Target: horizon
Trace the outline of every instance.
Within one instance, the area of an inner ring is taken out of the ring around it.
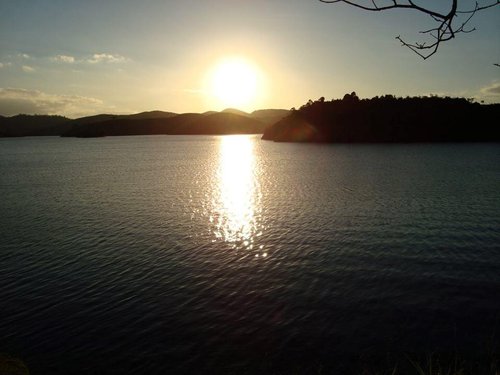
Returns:
[[[294,0],[285,6],[260,0],[250,3],[218,0],[209,4],[199,4],[189,1],[175,4],[152,1],[145,4],[112,1],[107,3],[49,0],[37,4],[1,2],[0,22],[0,115],[9,116],[21,113],[54,114],[75,118],[105,113],[122,114],[140,113],[152,109],[177,113],[217,111],[232,107],[248,112],[264,108],[293,108],[320,97],[336,98],[355,90],[361,98],[367,98],[388,93],[398,96],[436,95],[470,97],[489,103],[500,103],[500,69],[493,64],[500,62],[500,7],[476,13],[471,22],[475,32],[460,35],[441,46],[437,54],[424,61],[395,40],[397,34],[413,40],[426,25],[426,19],[417,13],[392,11],[373,14],[346,5]]]
[[[132,116],[157,112],[173,114],[173,116],[192,113],[195,114],[229,113],[247,115],[251,115],[260,111],[292,111],[296,107],[288,108],[259,108],[249,111],[242,110],[234,107],[228,107],[220,110],[209,110],[202,112],[189,111],[185,112],[176,112],[159,109],[152,109],[139,112],[125,113],[118,113],[106,112],[87,115],[77,117],[64,115],[59,113],[46,114],[38,113],[18,113],[10,115],[6,115],[0,114],[0,117],[9,118],[20,116],[57,116],[64,117],[71,120],[88,117],[107,116]],[[499,105],[500,102],[489,103],[485,102],[479,102],[474,98],[443,96],[431,94],[429,95],[414,96],[409,98],[429,98],[436,97],[442,99],[464,99],[469,101],[471,98],[473,103],[481,105]],[[377,97],[383,97],[383,95],[367,98],[360,97],[361,100],[371,100]],[[333,98],[325,100],[328,102],[331,101],[343,100],[340,98]],[[390,94],[384,94],[389,96],[393,96],[399,99],[406,99],[402,96],[397,96]],[[322,98],[317,98],[311,101],[317,101]],[[301,106],[302,106],[308,103],[302,103]]]
[[[45,114],[35,113],[31,114],[25,113],[19,113],[7,116],[0,114],[1,117],[10,118],[18,116],[56,116],[65,117],[69,119],[76,119],[86,117],[90,117],[107,115],[114,116],[130,116],[157,112],[166,113],[177,115],[192,113],[197,114],[205,114],[231,112],[238,114],[237,112],[240,112],[245,115],[250,115],[256,112],[263,111],[288,111],[291,109],[279,108],[264,108],[256,109],[250,112],[248,112],[235,108],[228,107],[221,110],[220,111],[210,110],[203,112],[195,112],[191,111],[185,112],[175,112],[157,109],[147,110],[139,112],[127,113],[99,113],[91,115],[79,117],[70,117],[59,114]]]

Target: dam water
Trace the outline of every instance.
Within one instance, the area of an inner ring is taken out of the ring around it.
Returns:
[[[0,351],[22,359],[32,374],[219,373],[312,373],[341,371],[366,358],[384,357],[389,353],[421,353],[446,352],[469,356],[500,344],[500,144],[328,145],[262,142],[258,136],[139,136],[82,139],[47,137],[0,139]]]

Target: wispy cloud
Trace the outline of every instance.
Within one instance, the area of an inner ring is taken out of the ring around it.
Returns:
[[[21,113],[28,114],[60,114],[72,117],[76,117],[90,113],[97,113],[106,109],[101,100],[94,98],[75,95],[62,95],[45,93],[40,91],[17,88],[0,88],[0,114],[9,116]]]
[[[114,54],[100,53],[101,54],[97,53],[90,58],[86,60],[87,62],[92,64],[103,63],[121,63],[127,61],[127,60],[128,59],[123,56]]]
[[[35,71],[35,68],[31,66],[27,65],[23,65],[22,68],[23,71],[27,73],[31,73]]]
[[[53,62],[71,64],[101,64],[118,63],[122,63],[130,61],[130,59],[121,55],[117,54],[105,53],[95,53],[90,56],[78,58],[70,55],[60,54],[52,57],[49,59]]]
[[[480,89],[480,94],[479,92],[480,99],[485,101],[488,102],[500,102],[500,83],[499,81],[495,81],[490,84]]]
[[[481,92],[485,94],[494,95],[500,95],[500,82],[496,82],[486,87],[482,88]]]
[[[58,55],[51,58],[52,61],[66,63],[75,63],[76,60],[75,57],[67,55]]]
[[[21,53],[17,55],[19,56],[18,57],[22,58],[23,59],[30,59],[31,57],[31,56],[25,53]]]
[[[4,64],[0,62],[0,69],[4,67]]]

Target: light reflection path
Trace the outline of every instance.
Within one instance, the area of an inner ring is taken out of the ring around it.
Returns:
[[[254,140],[248,136],[225,136],[220,138],[220,153],[218,173],[218,192],[214,201],[212,221],[214,222],[214,233],[217,239],[231,244],[233,248],[241,248],[258,251],[255,256],[265,256],[262,251],[263,247],[256,243],[257,237],[261,235],[259,227],[260,203],[260,188],[257,177],[258,173],[255,159]]]

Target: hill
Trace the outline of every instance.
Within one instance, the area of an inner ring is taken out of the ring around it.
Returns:
[[[210,111],[202,114],[194,113],[179,114],[161,111],[152,111],[129,115],[103,114],[88,116],[72,120],[61,116],[31,115],[19,115],[11,117],[0,116],[0,137],[39,136],[67,136],[90,137],[122,135],[171,134],[262,134],[265,128],[275,120],[275,115],[271,113],[260,113],[256,116],[236,109],[227,109],[221,112]]]
[[[69,130],[71,126],[69,124],[69,119],[62,116],[38,115],[27,115],[22,114],[10,117],[0,117],[0,137],[15,137],[30,136],[53,135],[59,135]]]
[[[282,119],[290,114],[290,110],[280,109],[264,109],[258,110],[252,112],[249,116],[265,123],[271,125]]]
[[[210,114],[203,118],[199,118],[189,125],[189,131],[195,134],[262,134],[267,124],[256,119],[235,113],[227,112],[219,112],[221,113]]]
[[[229,113],[236,114],[242,116],[250,116],[250,114],[246,112],[233,108],[227,108],[220,112],[225,113]]]
[[[106,114],[102,114],[91,116],[84,117],[72,120],[71,121],[71,125],[78,125],[96,123],[101,122],[118,119],[148,119],[165,118],[169,118],[177,115],[176,113],[159,111],[149,111],[135,114],[127,115]]]
[[[62,136],[71,137],[93,137],[112,136],[135,135],[156,135],[160,134],[181,135],[210,134],[218,135],[225,134],[261,134],[264,130],[265,124],[257,120],[243,116],[231,113],[217,113],[206,115],[195,113],[187,113],[169,117],[144,119],[124,118],[113,119],[96,123],[84,124],[78,124],[74,126]]]
[[[45,136],[54,136],[97,137],[117,135],[175,134],[262,134],[266,126],[271,124],[264,119],[255,119],[250,114],[234,109],[227,109],[222,112],[190,113],[177,114],[172,112],[155,111],[145,112],[129,115],[102,114],[93,116],[87,116],[72,120],[61,116],[31,115],[19,115],[11,117],[0,116],[0,137]]]
[[[324,98],[314,102],[310,101],[298,110],[294,110],[286,117],[266,129],[261,139],[286,142],[336,142],[341,143],[374,142],[477,142],[500,141],[500,128],[497,123],[500,113],[500,104],[490,105],[482,105],[463,98],[417,97],[397,98],[391,95],[361,100],[354,93],[346,94],[342,100],[325,101]]]

